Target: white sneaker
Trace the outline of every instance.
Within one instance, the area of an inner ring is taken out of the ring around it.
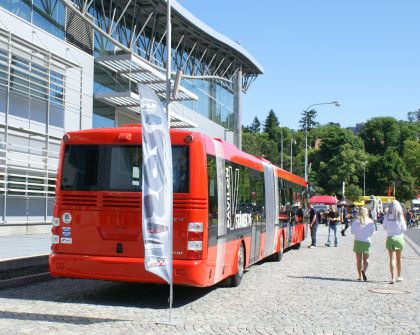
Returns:
[[[402,277],[398,277],[397,280],[397,282],[402,282],[403,280],[403,278]]]
[[[312,246],[307,247],[311,249],[316,248],[316,246],[314,246],[310,245]]]

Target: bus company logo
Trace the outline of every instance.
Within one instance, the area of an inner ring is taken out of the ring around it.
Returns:
[[[146,228],[148,233],[155,234],[165,232],[169,231],[168,230],[168,226],[160,224],[159,224],[152,222],[147,222],[146,224]]]
[[[230,167],[226,167],[226,215],[226,223],[228,228],[232,228],[232,219],[231,214],[232,216],[231,205],[231,169]]]
[[[162,241],[160,239],[156,238],[149,238],[145,239],[145,248],[146,250],[155,249],[162,249],[163,245]]]
[[[152,111],[156,110],[157,106],[155,101],[154,100],[146,99],[141,99],[140,102],[140,106],[141,110],[145,110]]]
[[[72,244],[72,238],[66,237],[62,237],[60,241],[62,244]]]
[[[240,228],[250,227],[252,224],[252,217],[251,213],[239,213],[241,214],[236,214],[235,217],[234,227],[235,229]]]
[[[62,217],[62,221],[66,224],[70,224],[72,220],[72,217],[70,213],[67,212],[63,214]]]
[[[168,264],[167,259],[163,257],[151,256],[147,256],[146,259],[147,267],[149,268],[156,267],[160,267],[167,266]]]

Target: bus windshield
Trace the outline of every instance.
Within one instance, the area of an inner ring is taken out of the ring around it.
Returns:
[[[64,154],[61,181],[61,190],[82,191],[106,191],[129,192],[142,192],[142,153],[141,146],[137,145],[66,145]],[[189,189],[189,167],[188,146],[172,146],[173,175],[173,193],[187,193]]]

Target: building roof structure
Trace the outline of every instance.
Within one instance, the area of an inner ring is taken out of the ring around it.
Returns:
[[[141,57],[159,70],[164,71],[166,64],[166,0],[63,0],[63,3],[94,29],[111,40],[119,50],[118,53],[138,53]],[[243,80],[242,88],[245,92],[252,82],[258,75],[263,73],[263,68],[253,56],[240,45],[202,22],[178,3],[173,0],[171,13],[173,61],[172,71],[182,69],[186,76],[206,77],[207,76],[215,77],[231,83],[235,74],[241,67]],[[102,19],[110,13],[113,20]],[[150,36],[146,40],[139,38],[142,36]]]

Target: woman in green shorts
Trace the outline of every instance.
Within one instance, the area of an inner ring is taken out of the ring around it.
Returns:
[[[369,260],[368,262],[370,252],[371,242],[370,238],[374,234],[375,230],[374,222],[368,216],[368,212],[366,208],[362,207],[359,211],[358,216],[351,224],[351,232],[355,237],[353,250],[356,254],[356,262],[358,274],[357,280],[361,281],[362,280],[367,281],[366,271],[368,266]]]
[[[399,282],[403,280],[401,276],[401,254],[404,247],[404,237],[403,233],[406,231],[407,227],[402,207],[400,203],[394,199],[389,207],[388,214],[386,214],[384,219],[383,226],[387,234],[386,247],[389,253],[389,264],[391,275],[391,279],[390,284],[393,284],[396,280]]]

